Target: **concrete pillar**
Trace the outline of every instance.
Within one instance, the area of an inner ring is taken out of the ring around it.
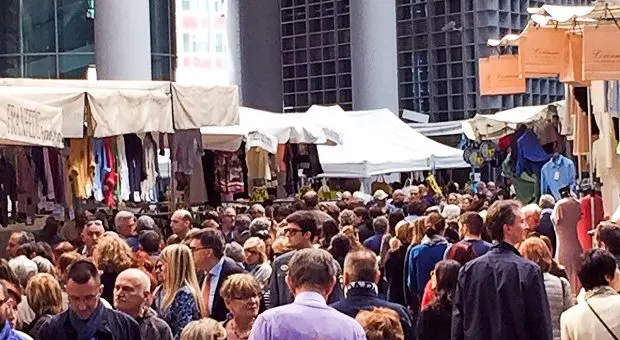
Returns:
[[[101,0],[95,2],[95,55],[98,80],[152,80],[152,75],[151,63],[150,12],[149,0]]]
[[[353,96],[353,110],[367,110],[383,108],[387,108],[398,115],[398,76],[397,53],[396,12],[396,0],[357,0],[351,1],[350,8],[351,38],[351,57]]]
[[[280,21],[280,14],[279,1],[269,0],[229,0],[228,12],[228,45],[231,56],[237,56],[232,58],[233,74],[231,78],[241,87],[241,105],[274,112],[282,112],[282,75]]]

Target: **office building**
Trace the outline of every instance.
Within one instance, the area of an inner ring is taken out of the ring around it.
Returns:
[[[88,66],[97,63],[98,73],[102,79],[137,79],[170,80],[173,76],[175,60],[174,39],[174,13],[173,0],[108,0],[104,1],[84,0],[1,0],[0,5],[0,77],[20,77],[54,79],[85,79]],[[96,34],[101,42],[96,59],[95,39]],[[118,39],[120,33],[125,38],[129,35],[130,39]],[[117,74],[129,70],[128,75]],[[137,42],[128,47],[126,42]],[[96,28],[95,20],[100,20]],[[125,27],[133,27],[129,31]]]

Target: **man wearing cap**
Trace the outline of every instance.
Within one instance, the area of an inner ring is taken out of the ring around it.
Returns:
[[[384,191],[380,189],[379,188],[373,195],[373,197],[375,204],[382,208],[385,208],[387,204],[387,202],[388,194]]]

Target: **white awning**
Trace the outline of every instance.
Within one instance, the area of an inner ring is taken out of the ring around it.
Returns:
[[[493,114],[479,114],[472,118],[463,122],[463,131],[469,139],[476,140],[490,140],[497,139],[514,132],[520,124],[530,125],[550,119],[554,113],[562,116],[561,110],[566,110],[566,105],[564,100],[547,105],[518,107]]]
[[[161,132],[172,133],[176,130],[199,128],[206,125],[229,125],[239,123],[237,86],[216,86],[186,85],[167,82],[132,81],[43,80],[28,79],[0,79],[0,93],[8,94],[62,108],[64,117],[63,138],[79,138],[83,136],[84,114],[86,107],[94,117],[94,137],[106,137],[131,133]]]
[[[463,134],[462,120],[457,121],[438,122],[432,123],[408,123],[408,125],[416,131],[427,137],[445,136],[452,135],[459,135]]]
[[[62,109],[15,97],[0,95],[0,145],[46,146],[60,148],[64,147],[62,134],[61,133],[63,117],[62,116]]]

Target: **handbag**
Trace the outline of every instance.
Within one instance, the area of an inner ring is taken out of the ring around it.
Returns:
[[[600,322],[612,337],[615,340],[619,340],[618,338],[613,332],[602,319],[589,303],[586,299],[586,303],[590,309],[594,314]]]
[[[371,192],[373,193],[377,191],[378,190],[383,190],[386,194],[391,194],[392,190],[388,183],[386,183],[384,178],[383,176],[379,176],[377,180],[371,184]]]

